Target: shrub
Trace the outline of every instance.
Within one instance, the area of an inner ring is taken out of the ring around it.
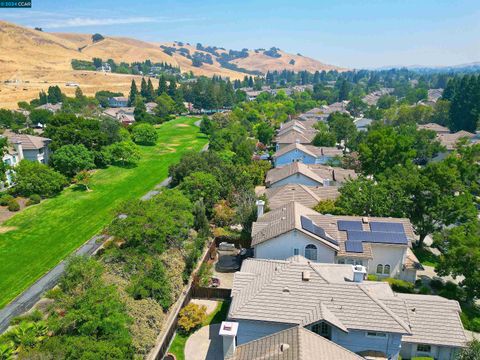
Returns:
[[[15,325],[20,323],[24,321],[37,322],[42,320],[44,316],[42,312],[37,309],[33,311],[13,318],[10,323],[11,325]]]
[[[234,209],[230,206],[226,200],[221,200],[215,204],[213,211],[213,220],[216,225],[222,227],[227,226],[232,224],[235,218],[236,213]]]
[[[20,210],[20,206],[18,202],[14,199],[11,199],[8,204],[8,210],[12,212],[15,212]]]
[[[205,305],[200,306],[194,303],[190,303],[181,310],[179,316],[178,325],[181,331],[186,334],[190,333],[196,329],[205,321],[206,317],[206,311],[207,309]]]
[[[386,280],[390,285],[393,291],[399,292],[402,293],[413,293],[414,291],[414,284],[403,280],[391,278],[387,278]]]
[[[435,290],[440,290],[444,288],[444,284],[442,280],[438,279],[432,279],[430,282],[430,287]]]
[[[419,292],[420,294],[429,295],[433,292],[431,290],[428,286],[424,285],[420,287]]]
[[[198,275],[199,281],[199,285],[203,287],[208,287],[210,283],[210,280],[213,274],[213,267],[211,263],[202,263],[199,270]]]
[[[13,196],[12,196],[8,194],[2,194],[2,196],[0,198],[0,205],[3,206],[8,206],[9,202],[14,199]]]
[[[36,194],[32,194],[29,198],[26,204],[26,206],[30,206],[35,204],[39,204],[41,202],[41,198],[40,195]]]
[[[143,123],[137,125],[133,128],[132,133],[133,141],[138,144],[147,145],[155,145],[157,140],[158,136],[157,130],[151,124]]]
[[[377,275],[373,274],[368,274],[367,276],[367,280],[372,281],[380,281],[380,279]]]

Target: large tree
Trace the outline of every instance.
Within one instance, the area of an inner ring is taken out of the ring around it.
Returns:
[[[68,182],[65,177],[51,168],[43,164],[26,160],[22,160],[19,165],[15,169],[15,184],[14,191],[18,194],[24,196],[29,196],[35,194],[37,194],[43,197],[50,197],[58,194]]]
[[[51,157],[52,166],[59,172],[68,177],[72,177],[82,170],[89,170],[95,167],[93,155],[84,145],[80,144],[78,145],[66,145],[59,148]]]

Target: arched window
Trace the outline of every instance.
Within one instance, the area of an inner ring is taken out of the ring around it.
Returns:
[[[310,260],[315,261],[317,260],[317,248],[316,246],[312,244],[308,244],[305,248],[305,258],[306,258]]]
[[[383,273],[387,275],[391,274],[390,273],[390,265],[386,264],[384,267],[384,269]]]
[[[383,272],[383,266],[382,264],[378,264],[377,267],[376,271],[378,274],[382,274]]]

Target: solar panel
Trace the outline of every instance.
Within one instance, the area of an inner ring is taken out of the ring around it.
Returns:
[[[338,245],[338,242],[327,235],[324,229],[313,223],[313,221],[303,216],[301,216],[301,223],[302,229],[303,229],[320,237],[332,243],[333,244]]]
[[[343,231],[361,231],[363,227],[362,228],[362,223],[359,221],[358,221],[338,220],[337,223],[338,230]]]
[[[408,239],[404,233],[384,232],[352,231],[347,231],[347,237],[349,241],[365,242],[376,243],[401,244],[408,244]]]
[[[358,241],[348,241],[346,242],[345,243],[345,249],[347,252],[362,253],[363,251],[363,247],[362,242]]]
[[[376,232],[383,232],[400,233],[404,233],[404,229],[403,224],[399,223],[387,222],[370,222],[370,227],[371,231]]]

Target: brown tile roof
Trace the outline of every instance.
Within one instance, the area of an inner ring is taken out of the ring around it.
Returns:
[[[475,134],[463,130],[452,134],[438,134],[437,137],[441,144],[446,147],[447,150],[454,150],[456,147],[457,142],[462,138],[474,139],[475,135]]]
[[[295,326],[290,328],[256,340],[241,345],[237,347],[234,355],[226,360],[333,360],[361,360],[363,358],[325,338],[299,326]]]
[[[355,179],[357,175],[355,171],[341,168],[318,164],[306,165],[300,162],[294,162],[294,163],[271,169],[267,172],[266,179],[266,186],[269,187],[279,181],[298,173],[303,175],[315,181],[320,185],[323,185],[323,179],[330,180],[331,182],[342,183],[350,179]]]
[[[311,208],[318,204],[321,201],[335,199],[339,196],[338,188],[335,186],[308,186],[300,184],[289,184],[281,187],[277,187],[266,189],[264,192],[268,200],[268,205],[270,209],[275,209],[282,206],[288,202],[295,201],[307,207]]]
[[[442,133],[449,134],[450,132],[450,130],[448,128],[438,124],[434,123],[429,123],[425,124],[421,124],[417,126],[418,129],[431,130],[436,132],[437,133]]]
[[[37,136],[22,134],[16,134],[9,131],[5,131],[3,135],[6,136],[11,143],[16,143],[20,142],[23,150],[38,150],[43,148],[48,145],[51,140],[47,138]]]
[[[292,127],[290,130],[276,136],[273,142],[280,144],[293,144],[295,143],[310,144],[315,136],[316,132],[314,131],[300,131]]]
[[[305,261],[284,261],[257,259],[247,259],[243,264],[240,272],[235,273],[232,291],[232,301],[228,315],[229,319],[244,319],[275,322],[305,326],[324,320],[344,331],[357,330],[390,332],[406,334],[411,333],[408,324],[368,290],[368,286],[361,283],[352,282],[353,271],[352,266],[335,264],[318,264]],[[302,275],[306,271],[310,273],[310,280],[304,281]],[[384,286],[389,286],[386,282]]]
[[[294,150],[298,150],[317,158],[324,155],[329,156],[343,156],[343,151],[335,147],[319,147],[312,145],[297,143],[292,143],[284,147],[278,151],[273,155],[273,158],[277,158],[289,152]]]

